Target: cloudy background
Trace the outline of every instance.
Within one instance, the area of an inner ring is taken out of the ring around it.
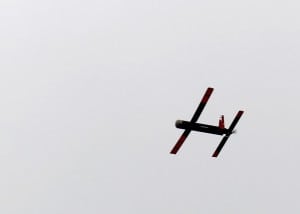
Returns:
[[[165,213],[179,214],[186,213],[300,213],[299,135],[299,110],[300,4],[294,0],[280,1],[259,0],[249,1],[230,1],[159,0],[149,1],[125,0],[95,1],[64,0],[38,1],[5,0],[0,3],[0,57],[0,212],[7,214],[72,214]],[[221,138],[201,133],[192,133],[176,157],[168,153],[183,131],[174,128],[175,119],[190,119],[207,87],[216,88],[199,120],[216,125],[220,114],[224,114],[227,126],[238,110],[246,110],[237,127],[238,133],[232,136],[217,159],[211,157]]]

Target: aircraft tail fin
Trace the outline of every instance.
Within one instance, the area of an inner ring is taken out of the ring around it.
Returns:
[[[224,115],[221,115],[220,119],[219,120],[219,128],[220,128],[224,129],[225,127]]]

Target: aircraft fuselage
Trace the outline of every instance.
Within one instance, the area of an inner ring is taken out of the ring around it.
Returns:
[[[202,132],[219,135],[227,134],[229,131],[229,130],[225,128],[221,128],[217,126],[210,125],[198,123],[192,123],[188,121],[181,120],[177,120],[175,123],[176,128],[183,129],[187,129],[189,130]]]

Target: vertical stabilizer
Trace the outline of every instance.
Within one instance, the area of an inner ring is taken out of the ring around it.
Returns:
[[[220,128],[224,129],[225,127],[224,115],[221,115],[220,119],[219,120],[219,128]]]

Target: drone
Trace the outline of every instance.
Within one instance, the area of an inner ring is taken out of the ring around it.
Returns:
[[[224,115],[221,115],[218,126],[215,126],[206,124],[196,123],[198,119],[210,97],[214,89],[210,87],[208,87],[198,107],[195,112],[190,121],[178,120],[175,123],[176,128],[183,129],[185,130],[173,148],[170,153],[172,154],[176,154],[179,150],[189,135],[191,131],[196,131],[201,132],[218,135],[224,135],[224,136],[216,149],[212,155],[212,157],[218,157],[219,154],[224,146],[226,142],[229,138],[235,131],[234,129],[244,112],[244,111],[240,110],[236,115],[229,128],[225,128]]]

